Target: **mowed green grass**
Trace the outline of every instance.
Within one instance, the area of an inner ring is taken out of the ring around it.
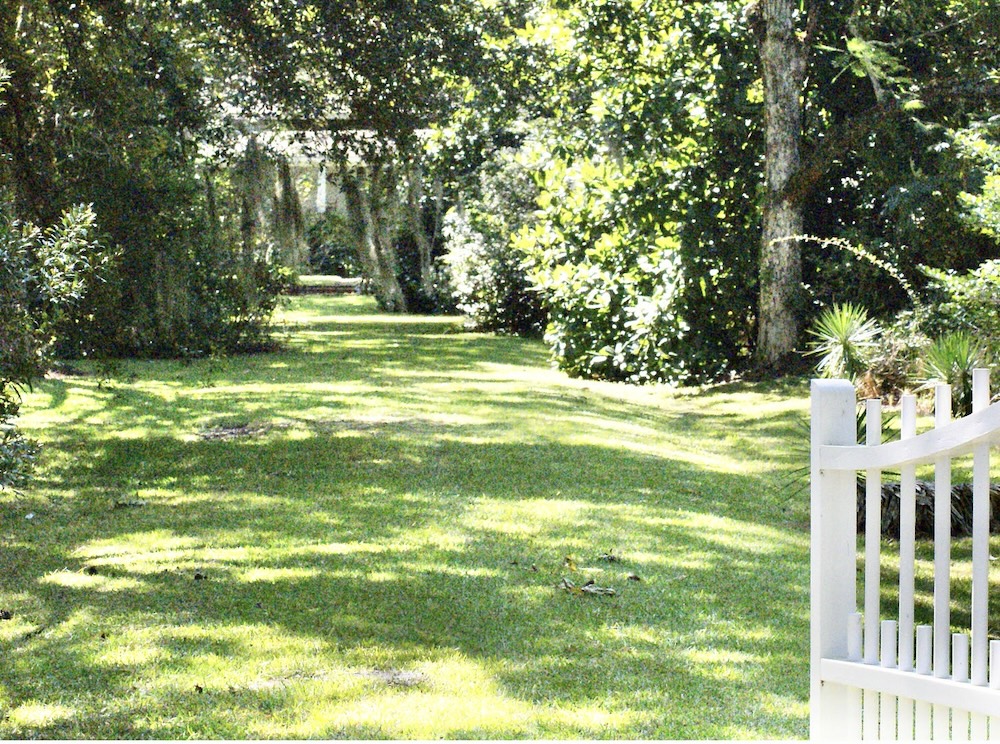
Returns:
[[[380,317],[366,297],[299,297],[281,312],[286,349],[280,353],[182,363],[132,362],[110,383],[93,374],[46,379],[27,397],[22,425],[46,446],[37,482],[23,494],[0,493],[0,608],[12,614],[0,623],[0,738],[584,738],[707,739],[800,738],[808,734],[808,497],[790,499],[781,485],[800,463],[791,453],[808,406],[805,382],[674,390],[575,381],[550,368],[542,343],[467,333],[458,318]],[[614,595],[579,594],[558,586],[564,581],[614,589]]]

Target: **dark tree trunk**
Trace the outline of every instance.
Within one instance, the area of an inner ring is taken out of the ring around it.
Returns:
[[[275,239],[279,249],[282,263],[302,272],[308,268],[308,248],[305,231],[305,223],[300,198],[294,182],[289,161],[284,157],[280,157],[277,162],[277,185],[274,202],[273,228]]]
[[[791,238],[802,234],[803,220],[801,196],[786,187],[800,169],[800,147],[802,124],[801,98],[806,67],[806,42],[797,33],[795,21],[796,0],[761,0],[755,11],[758,15],[758,37],[764,87],[766,130],[766,188],[760,258],[757,357],[758,364],[765,370],[779,370],[796,348],[800,333],[799,296],[802,277],[800,242]]]
[[[398,187],[395,169],[389,165],[375,163],[363,168],[345,167],[342,181],[349,214],[349,223],[357,245],[359,258],[364,268],[365,278],[372,282],[376,297],[383,309],[389,312],[405,313],[408,308],[398,279],[398,264],[395,241],[398,207]]]
[[[434,277],[433,264],[433,236],[428,234],[424,221],[424,213],[423,209],[424,193],[423,173],[419,163],[414,163],[410,168],[407,180],[407,188],[406,219],[418,251],[421,287],[425,294],[429,296],[433,293],[433,281]]]

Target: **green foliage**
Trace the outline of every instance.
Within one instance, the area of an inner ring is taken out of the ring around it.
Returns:
[[[956,132],[954,136],[956,146],[964,160],[972,165],[969,181],[979,180],[978,188],[973,187],[960,193],[959,198],[966,211],[965,220],[975,229],[1000,242],[1000,144],[998,140],[998,120],[994,117],[986,124],[973,126]]]
[[[995,100],[995,81],[989,77],[997,64],[997,14],[989,2],[963,1],[945,4],[898,2],[890,12],[886,6],[860,3],[827,4],[817,13],[816,50],[810,68],[804,120],[805,169],[815,177],[806,196],[806,232],[865,246],[876,256],[904,269],[919,264],[958,270],[969,269],[996,255],[996,241],[975,226],[962,207],[961,193],[978,192],[985,166],[956,143],[955,131],[981,131]],[[805,280],[820,305],[843,300],[866,306],[874,316],[888,319],[912,304],[912,298],[900,285],[886,285],[881,269],[866,261],[861,264],[832,244],[815,245],[804,252]],[[924,277],[911,275],[916,293],[923,291]]]
[[[0,211],[0,489],[23,486],[31,473],[38,450],[37,445],[23,434],[15,424],[23,390],[44,372],[55,329],[65,313],[84,296],[88,284],[101,280],[104,266],[99,245],[93,239],[94,215],[88,206],[78,206],[68,211],[57,225],[42,229],[15,220]]]
[[[247,259],[224,255],[215,255],[214,261],[199,264],[205,268],[195,276],[199,281],[192,288],[194,312],[191,317],[190,346],[180,346],[177,350],[185,356],[200,356],[212,353],[241,353],[265,350],[273,347],[270,337],[270,319],[282,295],[293,282],[294,270],[277,265],[265,259]]]
[[[758,75],[753,42],[735,7],[717,3],[679,3],[668,0],[638,4],[590,1],[541,17],[523,33],[530,40],[544,39],[551,46],[554,62],[537,85],[552,116],[539,117],[540,136],[529,165],[540,173],[541,197],[535,225],[522,241],[549,314],[555,356],[576,373],[608,379],[692,381],[720,379],[747,365],[758,261],[756,202],[762,142],[753,118],[758,107],[746,95]]]
[[[531,173],[518,159],[516,151],[506,150],[480,168],[477,186],[465,194],[460,207],[450,210],[444,221],[445,254],[443,259],[458,309],[472,318],[478,328],[487,331],[528,336],[541,336],[547,319],[537,292],[532,291],[525,269],[523,256],[513,248],[513,236],[532,219],[538,190]]]
[[[360,276],[361,270],[357,256],[356,241],[345,219],[334,211],[327,211],[314,220],[307,229],[307,240],[309,247],[309,273],[321,275],[334,275],[346,278]]]
[[[445,271],[437,261],[431,266],[429,276],[423,266],[417,242],[411,231],[405,231],[393,242],[398,265],[397,279],[404,297],[408,312],[420,314],[450,314],[456,310]]]
[[[31,477],[39,451],[37,443],[25,436],[11,421],[17,415],[18,407],[15,401],[7,391],[0,394],[0,490],[20,488],[27,484]]]
[[[848,378],[856,383],[870,367],[882,330],[877,321],[868,317],[867,309],[848,303],[835,305],[823,311],[808,331],[816,340],[810,344],[809,354],[821,357],[817,365],[817,371],[824,377]]]
[[[954,415],[960,417],[972,413],[972,387],[973,369],[988,366],[989,357],[981,343],[966,331],[954,331],[937,339],[924,351],[923,362],[924,388],[930,388],[939,383],[949,384],[952,388],[952,406]]]
[[[169,5],[113,0],[103,4],[22,2],[14,19],[0,7],[0,57],[9,58],[13,75],[0,116],[0,149],[10,155],[0,167],[18,215],[51,227],[41,237],[72,241],[73,235],[50,235],[74,203],[90,203],[101,244],[113,249],[104,253],[106,283],[92,283],[71,308],[50,319],[58,351],[71,356],[170,355],[258,345],[276,284],[256,263],[273,261],[269,247],[241,244],[239,226],[248,216],[235,196],[212,193],[220,179],[219,157],[207,162],[200,153],[227,152],[234,138],[218,115],[219,98],[210,92],[224,74],[220,61],[207,57],[205,40]],[[42,263],[58,274],[68,268],[45,258]],[[207,276],[217,269],[223,278]]]
[[[922,325],[928,335],[934,336],[960,331],[969,333],[994,354],[1000,352],[1000,260],[989,260],[972,270],[962,273],[924,267],[923,271],[930,279],[930,299],[920,313]]]
[[[515,245],[525,256],[530,280],[539,292],[550,319],[545,336],[561,369],[572,375],[638,383],[657,381],[680,382],[688,378],[680,345],[687,327],[679,311],[678,298],[682,277],[676,239],[657,225],[635,226],[618,213],[621,198],[635,182],[631,170],[619,170],[610,162],[585,162],[573,164],[551,162],[538,200],[546,218],[519,233]]]

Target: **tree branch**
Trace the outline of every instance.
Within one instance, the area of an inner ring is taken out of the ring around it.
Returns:
[[[904,108],[902,102],[890,97],[886,97],[860,115],[851,118],[847,124],[828,135],[804,161],[801,167],[786,185],[783,194],[794,200],[804,200],[835,162],[851,151],[859,148],[866,138],[891,122],[913,115]],[[986,79],[975,81],[948,81],[929,85],[921,91],[921,100],[930,105],[936,102],[953,102],[963,100],[973,100],[979,105],[988,100],[1000,102],[1000,84]]]

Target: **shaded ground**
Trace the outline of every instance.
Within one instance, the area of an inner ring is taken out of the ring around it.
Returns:
[[[48,446],[41,481],[29,494],[0,496],[0,607],[12,614],[0,624],[0,736],[66,738],[412,738],[780,738],[806,735],[808,571],[805,504],[782,495],[780,484],[796,463],[785,453],[805,408],[804,387],[728,386],[700,392],[628,387],[570,381],[548,368],[543,347],[528,341],[464,334],[457,320],[376,317],[362,298],[296,298],[285,353],[182,365],[160,362],[129,365],[136,381],[99,387],[93,378],[48,379],[31,398],[25,423]],[[614,595],[586,595],[559,588],[563,579],[615,589]]]

